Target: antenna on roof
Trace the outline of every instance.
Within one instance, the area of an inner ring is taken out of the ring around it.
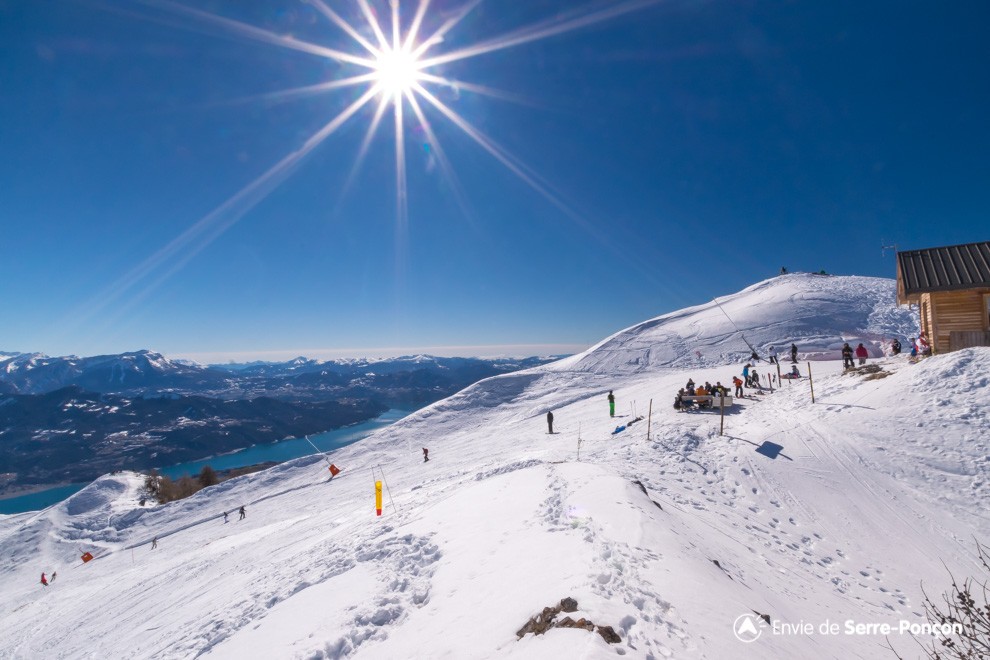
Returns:
[[[896,254],[898,250],[897,244],[887,245],[883,245],[884,241],[881,238],[881,254],[882,258],[885,258],[887,251],[890,250]]]

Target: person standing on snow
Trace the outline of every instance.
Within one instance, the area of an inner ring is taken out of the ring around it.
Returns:
[[[158,541],[157,536],[153,538],[152,542],[151,549],[156,549],[158,544]]]
[[[744,367],[742,373],[744,382],[746,386],[751,386],[750,371],[751,366],[748,362]]]
[[[855,351],[856,356],[859,360],[859,365],[866,365],[866,360],[869,355],[868,348],[867,350],[863,343],[859,343]]]
[[[740,398],[744,397],[743,386],[743,381],[737,376],[733,377],[733,382],[735,389],[734,396]]]
[[[843,346],[841,351],[843,360],[843,365],[844,369],[850,369],[855,368],[853,357],[853,350],[847,341]]]
[[[891,350],[893,355],[897,355],[901,352],[902,348],[901,344],[895,336],[891,343]]]
[[[779,364],[777,357],[777,352],[775,347],[771,346],[768,353],[768,359],[769,363],[775,364]]]
[[[428,454],[429,452],[428,448],[422,448],[422,449],[424,457],[424,462],[428,462],[429,460]]]
[[[797,347],[795,343],[792,343],[791,350],[790,348],[791,355],[791,359],[792,363],[797,363],[797,355],[798,351]]]
[[[553,434],[553,419],[554,417],[552,411],[548,411],[547,416],[548,434]]]
[[[615,399],[613,391],[609,391],[608,397],[607,398],[609,403],[610,417],[615,417]]]
[[[246,513],[245,506],[241,506],[239,510],[239,520],[243,520],[246,516]]]
[[[223,516],[223,522],[226,523],[228,522],[228,512],[224,511]]]

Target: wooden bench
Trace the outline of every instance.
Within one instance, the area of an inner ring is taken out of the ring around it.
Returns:
[[[721,404],[720,401],[721,397],[710,395],[681,395],[681,403],[693,403],[700,407],[706,407],[719,408]],[[724,405],[727,409],[733,405],[733,398],[728,395],[724,397]]]

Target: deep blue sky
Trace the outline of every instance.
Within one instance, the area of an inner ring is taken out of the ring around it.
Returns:
[[[989,4],[981,2],[660,2],[594,25],[430,69],[435,74],[506,91],[512,101],[431,85],[436,96],[528,167],[575,213],[567,213],[506,168],[430,106],[426,114],[458,178],[454,186],[443,173],[407,105],[405,123],[409,224],[398,227],[393,124],[383,121],[349,190],[342,192],[376,105],[369,104],[312,152],[257,205],[208,220],[208,230],[170,249],[166,246],[291,152],[366,90],[365,86],[279,101],[262,94],[351,76],[364,70],[317,56],[250,40],[154,1],[0,0],[0,349],[86,355],[146,348],[204,359],[383,352],[387,348],[466,354],[523,353],[576,350],[639,320],[735,291],[787,268],[893,277],[894,257],[881,258],[882,242],[907,249],[988,239],[990,178]],[[279,34],[364,55],[362,48],[308,4],[294,0],[188,1],[181,3]],[[553,18],[575,3],[545,0],[485,0],[428,54],[440,54]],[[433,0],[421,34],[430,34],[464,1]],[[355,1],[328,0],[327,4],[373,39]],[[405,26],[412,19],[415,1],[401,3]],[[373,1],[389,32],[387,3]],[[591,11],[620,3],[591,2]]]

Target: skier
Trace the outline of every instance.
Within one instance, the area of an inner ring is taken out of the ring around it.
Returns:
[[[772,364],[779,364],[777,357],[777,352],[774,346],[770,346],[769,353],[768,362]]]
[[[733,382],[735,389],[734,396],[740,398],[744,397],[743,386],[743,381],[737,376],[733,378]]]
[[[223,521],[225,524],[228,523],[228,512],[224,511],[223,514]]]
[[[791,359],[792,363],[797,363],[797,356],[798,350],[796,344],[792,343],[791,350],[790,348],[791,355]]]
[[[897,355],[901,352],[902,346],[898,339],[894,337],[891,343],[891,350],[893,355]]]
[[[548,430],[548,434],[553,434],[553,415],[552,411],[548,411],[547,416]]]
[[[428,455],[429,451],[428,448],[423,447],[425,448],[422,449],[424,457],[424,462],[428,462],[429,460]]]
[[[49,581],[50,582],[54,582],[57,576],[57,571],[53,571],[52,575]]]
[[[841,351],[843,360],[843,365],[844,369],[856,368],[853,359],[853,350],[847,341],[843,346]]]
[[[239,509],[239,520],[243,520],[246,516],[246,513],[245,506],[241,506]]]
[[[158,541],[157,536],[153,538],[152,542],[151,549],[156,549],[158,544]]]
[[[609,403],[610,417],[615,417],[615,399],[613,391],[609,391],[608,397],[607,398]]]
[[[859,343],[855,351],[856,356],[859,360],[859,365],[866,365],[866,360],[869,354],[866,348],[863,343]]]
[[[44,571],[41,575],[40,581],[43,586],[47,587],[49,583],[46,577]]]

